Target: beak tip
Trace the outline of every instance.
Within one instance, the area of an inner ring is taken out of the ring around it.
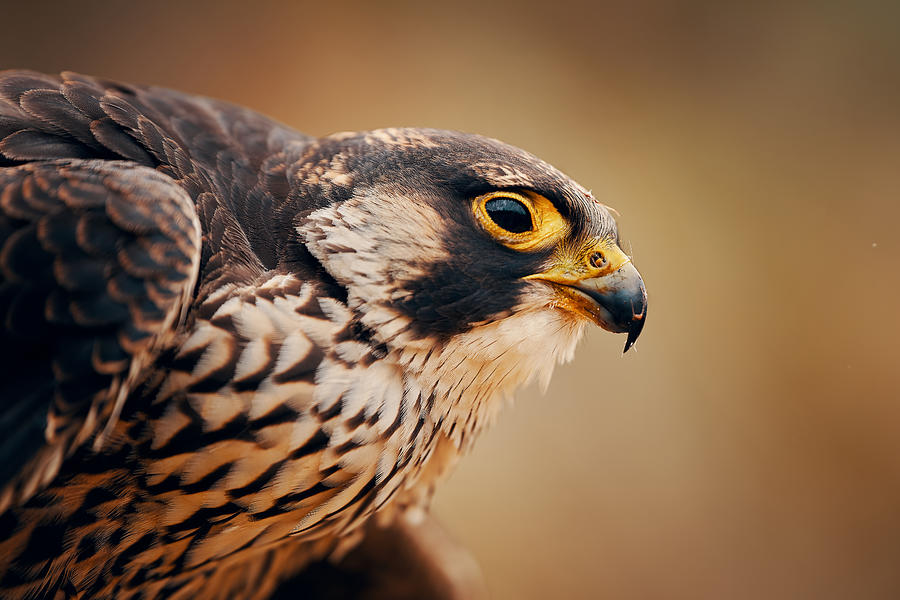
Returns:
[[[640,314],[635,316],[629,328],[627,337],[623,352],[623,356],[628,350],[632,348],[640,335],[644,325],[646,312],[646,308],[645,306]]]

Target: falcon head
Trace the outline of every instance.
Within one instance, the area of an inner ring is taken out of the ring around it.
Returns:
[[[440,380],[456,365],[448,357],[457,352],[470,371],[490,369],[494,376],[515,383],[549,371],[556,362],[569,358],[586,324],[593,323],[611,332],[626,333],[626,352],[639,336],[646,318],[646,290],[638,272],[620,247],[616,224],[611,212],[588,191],[556,169],[524,151],[492,139],[454,132],[418,129],[395,129],[339,134],[318,141],[294,177],[305,197],[322,197],[322,206],[302,212],[293,224],[303,243],[347,294],[347,305],[378,342],[399,353],[407,364],[420,368],[440,354],[444,372],[434,374]]]

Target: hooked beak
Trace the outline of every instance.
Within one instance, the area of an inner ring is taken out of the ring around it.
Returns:
[[[526,277],[552,283],[560,297],[560,307],[586,317],[606,330],[615,333],[628,333],[623,353],[627,352],[634,344],[641,332],[646,321],[647,303],[646,289],[640,275],[628,257],[615,244],[601,242],[588,250],[580,260],[562,262],[546,272]]]
[[[613,273],[599,277],[585,279],[570,287],[578,293],[583,294],[591,301],[584,304],[584,308],[598,325],[611,332],[628,334],[623,352],[628,352],[641,333],[646,319],[647,297],[642,278],[633,264],[629,261]]]

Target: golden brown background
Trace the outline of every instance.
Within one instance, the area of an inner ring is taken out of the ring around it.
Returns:
[[[640,2],[623,5],[553,1],[527,4],[443,2],[438,6],[395,3],[139,3],[80,1],[61,4],[0,2],[0,66],[54,71],[68,69],[125,80],[169,86],[246,104],[311,134],[399,125],[451,128],[487,134],[526,148],[563,169],[620,211],[622,229],[650,291],[650,320],[634,353],[621,357],[622,337],[591,331],[572,365],[560,368],[547,394],[526,390],[438,494],[435,511],[478,558],[495,598],[702,599],[900,599],[900,315],[900,11],[889,2]]]

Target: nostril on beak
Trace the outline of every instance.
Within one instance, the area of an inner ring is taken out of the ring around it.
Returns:
[[[607,260],[604,254],[600,252],[593,252],[589,258],[589,262],[592,267],[598,269],[606,266]]]

